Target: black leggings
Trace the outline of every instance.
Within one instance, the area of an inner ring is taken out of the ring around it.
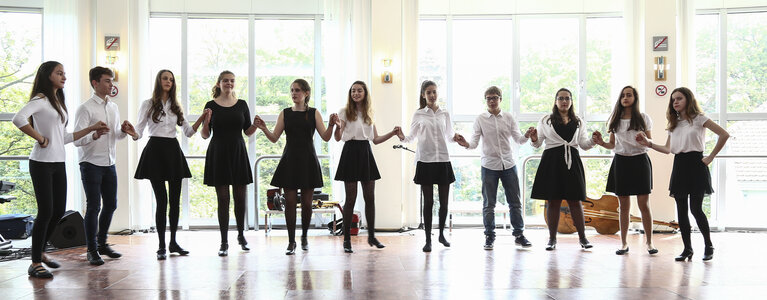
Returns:
[[[165,241],[166,215],[167,214],[169,215],[171,236],[170,241],[171,244],[176,244],[176,233],[178,226],[180,206],[181,185],[182,181],[181,179],[177,179],[173,180],[168,180],[169,193],[166,191],[165,180],[150,180],[155,196],[157,204],[155,218],[159,242],[159,248],[163,250],[166,246]],[[170,213],[168,213],[168,205],[170,208]]]
[[[42,254],[46,244],[53,231],[58,224],[65,211],[66,206],[67,184],[65,162],[41,162],[29,160],[29,172],[34,188],[38,211],[33,227],[32,238],[32,263],[38,263],[42,262]]]
[[[368,238],[370,239],[374,238],[375,226],[375,197],[374,193],[375,185],[375,180],[369,181],[362,181],[363,198],[365,203],[365,213],[368,229]],[[350,231],[357,194],[357,181],[350,182],[345,182],[346,199],[343,208],[343,231],[345,240],[350,240]]]
[[[704,239],[705,246],[712,246],[712,242],[710,236],[710,229],[708,221],[702,207],[703,200],[704,196],[702,192],[700,193],[684,194],[678,193],[674,194],[676,203],[680,229],[685,249],[692,249],[691,240],[691,226],[688,213],[688,195],[689,197],[689,210],[695,218],[699,229]]]
[[[285,211],[286,223],[288,231],[289,243],[295,243],[296,214],[297,204],[297,189],[292,189],[284,188],[286,204]],[[302,233],[305,238],[307,236],[309,227],[311,222],[312,210],[312,201],[314,188],[306,188],[301,189],[302,195],[301,199],[302,207],[302,213],[301,217],[302,221]]]
[[[228,241],[229,215],[230,193],[229,185],[215,186],[218,205],[218,219],[221,238],[221,243],[225,245]],[[232,185],[234,205],[234,212],[237,226],[238,234],[243,236],[245,217],[247,192],[246,185]]]
[[[434,204],[433,185],[429,184],[421,185],[424,201],[423,213],[424,221],[424,229],[427,242],[431,242],[432,214],[433,206]],[[450,184],[438,184],[438,197],[440,206],[439,209],[439,235],[443,236],[446,221],[448,212],[448,199],[450,187]]]

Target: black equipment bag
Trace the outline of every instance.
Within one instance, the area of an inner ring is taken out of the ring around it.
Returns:
[[[13,239],[25,239],[31,235],[34,222],[34,217],[30,215],[26,214],[9,214],[0,216],[0,235],[6,238]]]

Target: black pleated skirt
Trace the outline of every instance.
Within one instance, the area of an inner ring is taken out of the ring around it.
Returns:
[[[451,162],[424,162],[418,161],[417,163],[415,175],[413,179],[415,183],[420,185],[429,184],[450,184],[455,182],[455,178]]]
[[[575,200],[584,201],[586,197],[584,168],[578,152],[577,148],[571,147],[571,168],[568,170],[564,157],[565,145],[556,148],[546,149],[543,153],[536,174],[531,193],[531,198],[542,200]]]
[[[135,173],[134,178],[139,179],[161,180],[165,181],[170,180],[176,180],[184,178],[191,178],[192,176],[185,157],[176,138],[150,137],[142,153]]]
[[[371,149],[370,142],[366,140],[350,140],[345,142],[339,161],[334,180],[348,182],[377,180],[381,178],[378,168]]]
[[[611,192],[619,196],[640,195],[650,194],[652,187],[652,165],[648,155],[645,153],[639,155],[631,156],[615,155],[611,165],[607,180],[606,191]]]
[[[714,192],[711,183],[711,178],[709,168],[702,161],[703,157],[702,152],[687,152],[681,153],[675,155],[673,165],[669,186],[670,196],[674,197],[675,194],[683,194],[702,193],[707,196]]]

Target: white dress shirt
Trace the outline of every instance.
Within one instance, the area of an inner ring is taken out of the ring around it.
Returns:
[[[510,113],[501,111],[499,114],[495,115],[489,112],[485,112],[479,115],[476,119],[473,126],[473,132],[470,138],[468,149],[475,149],[479,144],[480,137],[482,137],[482,150],[481,161],[482,167],[492,170],[499,171],[509,169],[515,166],[513,155],[513,150],[510,141],[512,137],[517,144],[523,144],[529,140],[520,131],[517,122]]]
[[[108,95],[105,100],[101,98],[94,93],[91,98],[81,105],[76,112],[75,131],[81,130],[99,121],[106,123],[110,131],[96,140],[93,139],[93,133],[89,133],[82,138],[74,142],[74,145],[78,147],[79,158],[80,162],[87,162],[98,166],[107,167],[115,164],[116,148],[116,141],[126,138],[127,134],[121,130],[121,125],[118,105],[111,101]]]
[[[154,122],[148,113],[151,107],[152,101],[153,100],[149,99],[144,101],[140,107],[138,115],[139,120],[135,127],[135,130],[139,140],[143,135],[144,127],[148,128],[149,136],[171,138],[175,138],[176,136],[177,117],[170,109],[170,99],[163,102],[163,112],[160,116],[160,121],[156,123]],[[193,127],[185,120],[184,120],[181,126],[184,133],[187,137],[190,137],[196,133]]]
[[[572,164],[571,151],[571,147],[580,147],[584,150],[589,150],[595,145],[587,132],[585,121],[582,120],[575,133],[571,141],[566,141],[557,134],[552,123],[548,122],[550,116],[548,115],[542,118],[537,125],[538,139],[537,141],[532,143],[533,146],[537,148],[541,146],[544,141],[546,141],[545,149],[550,149],[565,145],[564,158],[566,164],[569,170]],[[571,120],[573,123],[575,120]]]
[[[374,128],[372,124],[368,124],[364,122],[362,112],[357,111],[357,117],[355,121],[350,121],[346,118],[345,109],[341,109],[338,114],[340,119],[346,122],[345,126],[342,133],[341,140],[345,141],[352,140],[368,140],[372,141],[374,138]]]
[[[404,139],[402,142],[409,143],[417,139],[418,140],[415,160],[422,162],[449,162],[450,160],[446,141],[453,142],[454,131],[449,114],[446,110],[439,108],[436,112],[427,106],[418,110],[414,114],[411,126],[411,134]]]
[[[66,131],[65,123],[67,119],[67,115],[65,111],[63,119],[46,97],[36,97],[32,99],[14,115],[12,121],[15,126],[19,128],[23,127],[29,124],[28,119],[31,117],[34,124],[34,129],[47,139],[49,144],[46,148],[42,148],[40,144],[35,142],[29,157],[30,160],[34,160],[40,162],[65,162],[66,156],[64,145],[73,141],[73,133]]]
[[[686,120],[679,119],[676,128],[670,132],[670,152],[676,154],[688,152],[703,152],[705,148],[705,127],[702,126],[710,119],[704,115],[699,114],[692,120],[692,124]]]
[[[640,132],[636,130],[628,130],[631,119],[621,119],[617,131],[613,134],[615,138],[615,146],[613,150],[615,154],[626,156],[634,156],[643,154],[647,152],[649,148],[639,144],[636,140],[636,135]],[[646,131],[652,130],[653,124],[649,116],[644,113],[640,113],[645,123]]]

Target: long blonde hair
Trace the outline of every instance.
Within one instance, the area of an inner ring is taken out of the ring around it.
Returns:
[[[366,85],[363,81],[355,81],[350,88],[348,94],[348,99],[347,104],[345,108],[345,113],[347,121],[354,121],[357,119],[356,106],[351,96],[353,86],[358,85],[362,86],[364,92],[364,96],[361,102],[361,109],[363,121],[368,125],[372,125],[372,106],[370,102],[370,97],[368,89]]]

